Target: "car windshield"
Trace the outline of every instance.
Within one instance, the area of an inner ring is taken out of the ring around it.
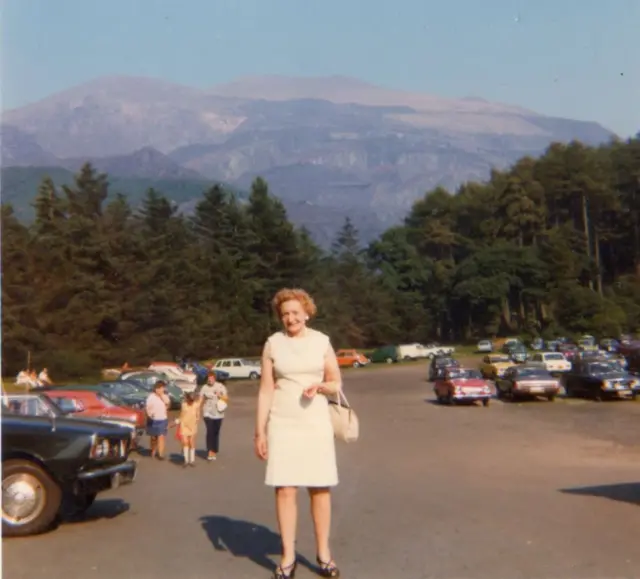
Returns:
[[[101,396],[112,403],[116,406],[127,406],[127,405],[124,401],[124,400],[114,393],[110,391],[106,391],[108,392],[104,392],[100,393]]]
[[[102,393],[97,393],[97,397],[104,406],[108,408],[113,408],[117,406],[117,405],[112,402],[107,396]]]
[[[482,379],[482,376],[479,370],[471,369],[462,369],[449,372],[449,377],[452,379]]]
[[[138,389],[133,385],[129,383],[125,382],[117,382],[113,383],[106,383],[105,386],[112,388],[119,393],[124,394],[134,394],[138,392]]]
[[[17,414],[25,416],[60,416],[63,414],[61,410],[55,403],[45,396],[23,395],[8,395],[3,397],[4,406],[7,411],[13,414]]]
[[[563,355],[558,353],[559,354],[545,354],[545,360],[552,360],[550,361],[556,360],[560,360],[558,361],[564,360],[564,356]]]
[[[452,366],[457,365],[457,361],[456,361],[451,358],[437,358],[435,361],[436,366],[444,367],[447,366]]]
[[[517,377],[520,379],[528,379],[533,378],[537,379],[550,378],[550,373],[543,368],[538,368],[532,367],[530,368],[520,368],[517,372]]]
[[[620,372],[620,364],[613,362],[603,361],[601,362],[593,363],[589,365],[589,371],[594,374],[599,374],[615,372]]]
[[[135,377],[127,378],[127,382],[129,382],[134,386],[139,388],[146,392],[151,392],[153,389],[152,385],[142,380],[140,380]]]

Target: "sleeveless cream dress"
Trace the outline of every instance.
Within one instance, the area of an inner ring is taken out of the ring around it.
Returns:
[[[321,383],[324,378],[324,356],[330,346],[329,336],[307,327],[303,336],[293,338],[280,331],[267,339],[273,361],[276,384],[268,421],[268,453],[265,484],[271,486],[330,487],[338,484],[334,434],[329,413],[327,397],[318,393],[312,400],[303,397],[303,390],[312,385]]]

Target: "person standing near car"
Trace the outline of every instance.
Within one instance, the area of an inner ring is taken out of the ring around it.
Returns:
[[[164,460],[166,437],[168,429],[168,409],[170,405],[170,399],[166,393],[166,383],[160,380],[155,383],[153,392],[146,398],[145,409],[147,416],[147,433],[150,437],[150,442],[151,458],[157,457],[160,460]]]
[[[210,373],[207,384],[202,387],[200,391],[202,414],[205,423],[206,433],[207,461],[216,461],[219,448],[220,432],[228,401],[228,391],[224,384],[216,381],[215,373]]]

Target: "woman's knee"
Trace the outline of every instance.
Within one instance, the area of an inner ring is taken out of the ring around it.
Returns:
[[[308,487],[308,492],[311,497],[316,496],[326,495],[330,495],[331,490],[330,487]]]
[[[284,500],[291,499],[295,499],[297,495],[297,487],[276,487],[276,496],[280,499]]]

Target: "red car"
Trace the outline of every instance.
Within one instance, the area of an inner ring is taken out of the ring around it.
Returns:
[[[579,354],[580,350],[577,345],[573,344],[560,344],[557,349],[558,352],[562,353],[565,358],[566,359],[571,362],[575,360]]]
[[[112,420],[122,422],[128,422],[135,427],[136,438],[144,434],[146,422],[146,416],[144,410],[116,405],[98,392],[75,390],[65,390],[60,387],[42,392],[57,405],[71,414],[81,417],[98,419],[107,421]]]
[[[492,394],[492,390],[490,382],[484,379],[480,371],[476,369],[452,368],[448,368],[445,372],[443,377],[436,379],[434,386],[434,391],[437,401],[442,404],[446,403],[450,404],[454,404],[460,401],[469,401],[473,402],[480,400],[485,407],[489,405]]]

